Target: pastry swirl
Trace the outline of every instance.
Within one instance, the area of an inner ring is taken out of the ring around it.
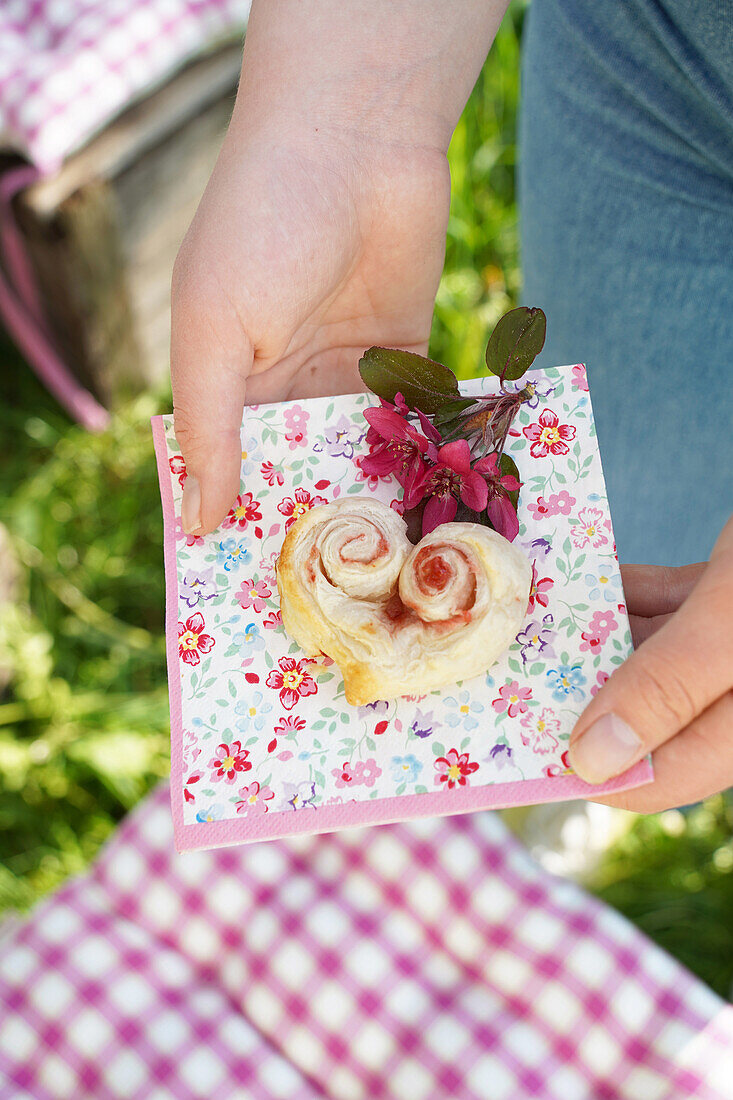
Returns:
[[[284,629],[310,655],[327,654],[340,666],[347,702],[357,705],[407,694],[418,694],[483,673],[512,642],[525,616],[532,569],[524,554],[496,532],[474,523],[444,523],[413,548],[406,536],[404,521],[390,507],[369,498],[353,498],[310,509],[290,528],[276,566]]]

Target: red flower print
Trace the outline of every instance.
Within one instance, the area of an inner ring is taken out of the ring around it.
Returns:
[[[561,756],[561,765],[554,764],[543,767],[543,776],[551,778],[568,775],[575,774],[571,766],[569,756],[567,749]]]
[[[445,784],[447,789],[453,789],[456,785],[463,786],[468,785],[468,776],[478,770],[479,766],[478,762],[469,762],[469,753],[459,754],[455,748],[451,748],[444,757],[437,758],[434,763],[436,774],[434,781],[435,785]]]
[[[223,529],[236,528],[243,531],[249,522],[262,519],[259,502],[255,501],[251,493],[246,492],[237,496],[234,506],[222,522],[221,526]]]
[[[189,790],[189,786],[199,781],[202,777],[203,772],[195,771],[185,780],[184,787],[184,798],[186,802],[195,802],[195,795]]]
[[[301,697],[317,693],[317,685],[304,666],[305,660],[296,661],[294,658],[284,657],[279,659],[279,670],[274,670],[269,673],[266,681],[266,685],[279,691],[281,705],[287,710],[292,710]]]
[[[258,580],[250,579],[243,582],[237,594],[237,600],[240,606],[245,610],[251,607],[256,613],[260,613],[266,606],[266,600],[272,593],[265,580]]]
[[[544,607],[548,607],[548,593],[555,583],[550,577],[537,578],[536,562],[533,562],[532,569],[532,578],[529,596],[528,613],[532,611],[536,604]]]
[[[306,720],[299,716],[287,715],[281,717],[275,726],[273,732],[278,736],[286,736],[301,731],[306,728]]]
[[[183,488],[187,475],[186,465],[182,455],[175,455],[169,459],[169,464],[172,474],[178,478],[181,488]]]
[[[276,629],[282,626],[282,615],[280,610],[269,613],[263,621],[263,626],[268,629]]]
[[[294,491],[294,498],[284,498],[277,506],[279,512],[288,518],[285,524],[286,532],[293,523],[309,510],[318,505],[326,504],[327,500],[319,495],[311,496],[309,492],[301,487]]]
[[[242,748],[241,742],[237,740],[230,744],[222,743],[217,747],[215,754],[209,762],[209,766],[212,770],[211,781],[214,782],[221,779],[230,784],[236,780],[238,774],[251,770],[252,764],[248,760],[249,750]]]
[[[355,482],[366,482],[367,489],[371,492],[375,492],[380,482],[380,478],[376,474],[366,475],[361,468],[361,457],[355,457],[353,460],[356,468],[354,474]]]
[[[527,711],[527,701],[532,697],[532,689],[527,687],[520,687],[517,681],[512,681],[499,689],[499,696],[491,702],[497,713],[502,713],[506,710],[510,718]]]
[[[178,632],[179,654],[183,661],[192,665],[198,665],[202,654],[208,653],[213,647],[216,639],[204,633],[205,622],[201,613],[197,612],[184,623],[178,622]]]
[[[570,451],[566,441],[575,439],[575,427],[568,425],[561,425],[556,414],[549,409],[544,409],[539,418],[539,422],[531,424],[523,429],[524,436],[531,441],[530,453],[534,458],[545,457],[549,454],[558,455],[564,455]]]
[[[268,485],[272,486],[276,484],[280,486],[284,483],[284,477],[279,467],[275,467],[271,461],[264,461],[261,466],[261,473]]]
[[[185,540],[187,546],[199,545],[203,545],[204,541],[203,537],[188,533],[183,530],[182,521],[180,517],[177,517],[175,522],[174,533],[176,540]]]
[[[274,792],[269,786],[261,787],[257,780],[240,789],[238,793],[242,796],[242,801],[236,801],[236,813],[246,816],[257,815],[267,813],[269,808],[266,802],[274,798]]]

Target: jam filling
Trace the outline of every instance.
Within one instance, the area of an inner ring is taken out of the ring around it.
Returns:
[[[416,554],[414,565],[416,585],[424,595],[429,596],[442,592],[455,576],[455,569],[441,556],[440,551],[448,547],[438,544],[431,546],[425,547]],[[464,607],[455,615],[465,615],[474,605],[476,597],[476,576],[475,569],[468,556],[456,547],[452,547],[453,552],[459,554],[465,564],[467,575],[466,593],[463,601]]]
[[[372,556],[368,561],[364,558],[358,556],[358,554],[353,556],[345,553],[346,548],[353,543],[357,543],[362,541],[367,537],[363,532],[346,539],[339,550],[339,557],[342,562],[355,561],[365,565],[372,564],[388,553],[389,549],[389,545],[387,541],[381,533],[379,533],[379,539],[376,550]]]

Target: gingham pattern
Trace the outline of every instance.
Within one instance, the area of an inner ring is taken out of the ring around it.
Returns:
[[[242,31],[250,7],[249,0],[2,0],[0,7],[0,145],[23,152],[43,174],[55,170],[67,156],[139,96],[167,78],[176,69],[220,39]]]
[[[494,814],[478,814],[181,855],[173,853],[168,792],[162,788],[128,818],[88,876],[72,881],[0,941],[0,1097],[33,1100],[189,1097],[307,1100],[365,1098],[472,1100],[671,1100],[730,1097],[732,1010],[619,916],[570,884],[541,872]]]

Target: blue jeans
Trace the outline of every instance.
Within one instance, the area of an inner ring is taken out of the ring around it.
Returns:
[[[543,307],[549,322],[543,364],[586,362],[620,560],[677,564],[706,558],[733,505],[733,52],[730,48],[733,4],[700,0],[659,0],[533,0],[524,29],[519,183],[525,304]],[[682,27],[669,15],[677,6]]]

